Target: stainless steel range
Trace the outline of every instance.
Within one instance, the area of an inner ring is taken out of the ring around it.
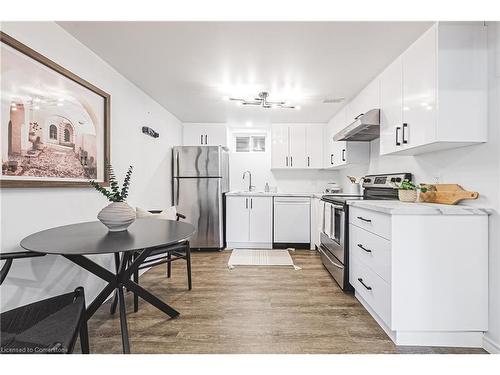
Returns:
[[[320,235],[321,244],[319,250],[323,264],[344,291],[352,291],[353,289],[349,282],[349,224],[348,201],[357,200],[375,200],[398,199],[398,192],[394,187],[394,183],[398,183],[406,179],[411,181],[412,177],[411,173],[398,173],[394,174],[368,175],[363,178],[363,195],[327,194],[322,196],[323,207],[322,224],[322,231]]]

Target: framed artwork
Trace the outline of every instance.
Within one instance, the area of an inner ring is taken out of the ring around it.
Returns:
[[[0,32],[1,122],[0,146],[2,167],[0,187],[74,187],[89,186],[89,181],[93,180],[106,184],[108,180],[105,164],[109,162],[110,152],[109,138],[110,130],[110,95],[6,34]]]

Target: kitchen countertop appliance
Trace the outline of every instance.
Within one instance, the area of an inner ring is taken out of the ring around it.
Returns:
[[[333,194],[340,193],[342,189],[341,188],[339,184],[335,182],[330,182],[326,184],[324,191],[325,194]]]
[[[344,291],[354,291],[349,282],[349,212],[347,202],[354,200],[398,200],[398,191],[394,186],[395,183],[399,183],[405,179],[412,181],[412,177],[411,173],[398,173],[393,174],[368,175],[363,178],[363,185],[364,190],[362,195],[330,194],[326,194],[322,196],[323,213],[322,218],[322,230],[320,234],[320,246],[319,251],[323,264]]]
[[[229,191],[229,158],[227,148],[220,146],[175,146],[172,152],[173,173],[172,184],[172,202],[177,207],[177,211],[185,215],[187,221],[194,225],[197,231],[195,235],[191,237],[190,244],[192,249],[223,249],[225,245],[224,230],[224,207],[225,193]]]

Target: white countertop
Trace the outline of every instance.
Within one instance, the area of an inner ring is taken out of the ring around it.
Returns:
[[[348,201],[347,204],[353,207],[357,207],[380,212],[395,215],[487,215],[491,214],[491,210],[482,208],[462,205],[451,205],[428,203],[408,203],[395,200],[368,200],[364,201]]]
[[[315,192],[272,192],[250,191],[252,192],[244,191],[231,191],[227,193],[226,192],[226,196],[256,196],[279,197],[304,197],[317,198],[321,198],[324,193]]]

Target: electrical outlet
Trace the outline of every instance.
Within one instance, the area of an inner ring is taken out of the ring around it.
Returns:
[[[433,179],[434,180],[433,183],[435,184],[439,184],[440,182],[440,176],[434,176]]]

